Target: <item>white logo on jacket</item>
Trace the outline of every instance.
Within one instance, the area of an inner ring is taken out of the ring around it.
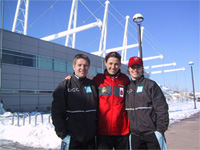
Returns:
[[[138,86],[137,89],[137,93],[141,93],[143,90],[143,86]]]
[[[133,92],[133,91],[134,90],[130,89],[128,90],[127,91],[128,95],[129,94]]]
[[[77,88],[70,88],[72,89],[69,88],[67,89],[69,93],[72,92],[79,92],[79,89]]]

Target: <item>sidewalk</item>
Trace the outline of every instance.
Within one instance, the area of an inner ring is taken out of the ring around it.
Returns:
[[[165,134],[166,139],[167,141],[168,149],[171,150],[200,150],[200,113],[197,114],[188,119],[183,120],[177,123],[170,125],[169,129],[168,130]]]
[[[32,148],[21,145],[17,143],[11,142],[13,141],[0,140],[0,150],[43,150],[41,149]]]

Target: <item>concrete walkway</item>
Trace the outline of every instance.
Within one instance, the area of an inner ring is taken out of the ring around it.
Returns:
[[[24,146],[17,143],[11,142],[13,141],[0,140],[0,150],[43,150],[41,149],[37,149]]]
[[[200,113],[198,113],[191,117],[191,118],[183,120],[177,123],[170,125],[169,129],[168,130],[165,134],[166,139],[167,141],[168,149],[171,150],[200,150]]]

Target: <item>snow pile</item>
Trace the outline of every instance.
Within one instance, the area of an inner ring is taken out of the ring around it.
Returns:
[[[29,124],[29,120],[27,116],[25,119],[25,125],[23,125],[23,117],[22,117],[24,113],[18,113],[20,117],[19,118],[19,127],[17,124],[17,118],[15,115],[14,120],[14,125],[12,125],[12,116],[9,115],[9,117],[5,114],[0,116],[0,139],[9,140],[14,141],[12,142],[17,142],[25,146],[34,147],[34,148],[53,149],[59,149],[61,143],[61,139],[57,137],[56,133],[55,135],[54,127],[51,122],[49,123],[48,119],[50,114],[43,114],[43,122],[42,124],[39,115],[37,121],[37,125],[35,125],[35,116],[33,112],[31,115],[31,124]]]

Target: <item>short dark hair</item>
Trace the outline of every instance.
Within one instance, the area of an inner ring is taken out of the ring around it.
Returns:
[[[111,52],[107,54],[105,58],[106,63],[109,57],[113,57],[118,58],[121,63],[121,55],[117,52]]]
[[[73,58],[73,65],[75,65],[77,60],[78,59],[83,58],[81,59],[85,59],[88,63],[90,67],[90,60],[88,56],[84,54],[78,54],[74,56],[76,57]]]

